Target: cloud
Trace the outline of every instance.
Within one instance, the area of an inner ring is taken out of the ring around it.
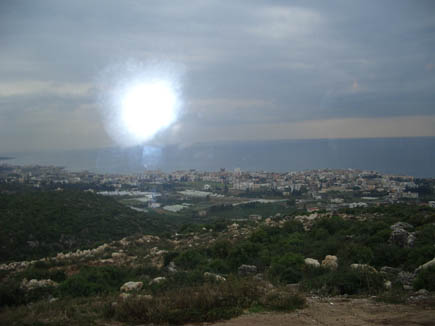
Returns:
[[[42,81],[18,81],[14,82],[0,82],[0,97],[16,96],[29,95],[35,95],[48,94],[58,96],[66,95],[75,96],[84,96],[88,95],[95,86],[90,83],[65,83]]]
[[[89,108],[96,106],[98,100],[96,94],[101,83],[101,75],[108,67],[133,60],[137,62],[168,62],[184,67],[182,94],[185,106],[178,124],[165,135],[159,135],[159,141],[169,141],[173,134],[185,133],[187,141],[202,141],[205,129],[214,137],[245,135],[268,137],[278,132],[283,125],[293,130],[285,137],[318,137],[317,128],[302,128],[312,121],[318,121],[319,130],[324,130],[328,124],[347,135],[347,123],[331,125],[331,121],[382,121],[388,125],[391,118],[398,130],[387,132],[393,135],[409,135],[413,133],[398,122],[409,120],[412,127],[418,125],[411,117],[430,117],[435,115],[433,86],[435,82],[433,71],[435,22],[433,18],[434,1],[332,1],[324,2],[252,0],[248,4],[244,1],[168,1],[148,2],[128,0],[122,2],[110,0],[60,2],[48,0],[25,2],[1,2],[0,7],[0,122],[3,139],[8,136],[7,147],[25,148],[26,142],[37,147],[63,146],[78,147],[88,144],[105,146],[107,141],[100,117]],[[427,135],[427,129],[416,127],[415,134]],[[51,139],[44,136],[44,130],[50,130]],[[84,141],[84,134],[90,135],[88,141]],[[2,141],[0,151],[7,145]],[[261,132],[253,132],[255,125]],[[65,130],[72,131],[67,137]]]

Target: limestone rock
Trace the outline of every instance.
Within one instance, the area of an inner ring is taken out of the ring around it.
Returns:
[[[429,291],[425,289],[421,289],[415,292],[417,293],[415,294],[420,295],[428,295],[429,293]]]
[[[226,281],[226,278],[220,275],[208,272],[206,272],[203,274],[206,279],[209,279],[214,280],[219,282],[223,282]]]
[[[252,275],[257,273],[257,267],[254,265],[248,265],[242,264],[238,269],[238,271],[239,275],[244,276]]]
[[[390,274],[397,275],[400,271],[401,273],[401,269],[399,268],[395,268],[387,266],[383,266],[380,270],[380,272]]]
[[[21,288],[28,290],[32,290],[37,288],[46,287],[57,287],[58,285],[59,284],[55,282],[50,279],[44,279],[40,280],[32,279],[28,281],[27,279],[23,279],[21,283]]]
[[[384,282],[384,288],[388,290],[392,288],[392,282],[388,280]]]
[[[435,266],[435,258],[431,260],[418,267],[416,270],[417,272],[421,270],[422,269],[426,269],[430,267]]]
[[[389,242],[395,244],[400,247],[403,248],[413,247],[416,238],[414,233],[407,231],[408,228],[408,230],[413,228],[413,226],[407,223],[403,222],[398,222],[390,226],[392,232],[390,236]]]
[[[320,264],[318,260],[317,259],[309,258],[305,258],[305,265],[313,267],[320,267]]]
[[[334,270],[338,268],[338,259],[336,256],[332,255],[327,255],[324,260],[323,259],[321,266],[327,268],[332,269]]]
[[[350,265],[351,269],[358,270],[363,270],[368,272],[377,273],[377,270],[373,267],[367,264],[352,264]]]
[[[136,291],[140,290],[143,286],[143,282],[136,282],[130,281],[125,283],[120,287],[120,291],[123,292],[127,292]]]
[[[172,260],[168,265],[167,268],[168,272],[172,273],[176,273],[177,271],[176,265],[175,264]]]
[[[124,300],[128,299],[131,295],[130,293],[122,293],[118,296],[123,300]]]
[[[155,278],[149,282],[149,285],[155,284],[159,284],[166,281],[166,278],[164,277],[157,277]]]
[[[412,289],[412,285],[416,276],[415,273],[405,272],[407,271],[402,271],[397,274],[397,279],[404,287],[406,286],[410,286]]]

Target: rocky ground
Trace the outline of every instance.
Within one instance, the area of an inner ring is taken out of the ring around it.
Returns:
[[[339,297],[333,298],[315,298],[307,298],[308,303],[306,308],[290,313],[264,313],[246,314],[231,320],[217,323],[212,325],[221,326],[254,326],[267,325],[271,326],[288,325],[296,326],[311,325],[344,325],[348,326],[379,325],[411,326],[415,325],[424,326],[435,325],[435,309],[434,302],[428,302],[416,304],[400,305],[380,303],[368,298],[352,299]]]

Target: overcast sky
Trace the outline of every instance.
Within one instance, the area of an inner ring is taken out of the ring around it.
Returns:
[[[137,67],[138,73],[161,69],[163,74],[177,79],[183,105],[177,122],[153,141],[160,144],[171,143],[188,144],[201,141],[263,139],[431,136],[435,136],[435,1],[347,1],[208,1],[204,0],[166,1],[32,1],[2,0],[0,7],[0,151],[94,148],[116,145],[105,129],[105,82],[116,83],[116,79],[133,77],[132,67]]]

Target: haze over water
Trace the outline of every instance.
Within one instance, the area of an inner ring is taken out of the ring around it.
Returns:
[[[14,156],[15,159],[6,161],[10,164],[26,165],[32,164],[64,166],[68,169],[76,171],[81,170],[87,170],[102,173],[137,173],[142,172],[146,169],[159,169],[165,171],[184,170],[188,169],[211,170],[240,168],[245,171],[253,171],[260,170],[281,172],[314,169],[330,168],[334,169],[347,168],[378,171],[383,173],[405,175],[420,177],[435,177],[435,137],[420,137],[414,138],[339,139],[297,140],[268,141],[199,143],[187,147],[167,146],[162,148],[149,146],[139,146],[128,148],[109,148],[97,150],[78,150],[25,153],[2,153],[3,156]]]

